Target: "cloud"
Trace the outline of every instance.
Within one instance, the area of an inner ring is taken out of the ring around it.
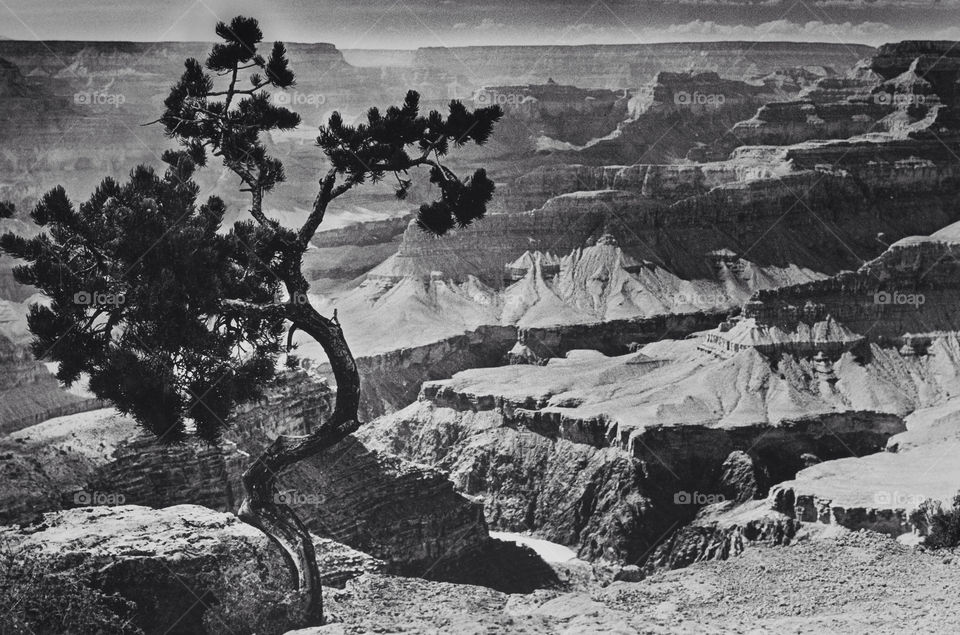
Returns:
[[[660,30],[669,40],[697,39],[780,41],[787,40],[825,42],[877,44],[905,39],[919,35],[927,39],[960,39],[960,27],[948,27],[935,31],[924,29],[923,34],[915,34],[882,22],[863,21],[859,22],[827,23],[815,20],[802,23],[782,19],[753,25],[735,24],[722,24],[712,21],[696,20],[688,23],[672,25]]]
[[[458,22],[451,27],[455,30],[462,31],[484,32],[499,31],[508,27],[503,23],[495,21],[489,18],[485,18],[480,21],[475,23]]]
[[[906,39],[937,39],[960,40],[960,27],[944,27],[938,30],[916,27],[914,31],[879,21],[859,21],[828,22],[819,20],[799,21],[780,19],[755,24],[727,23],[711,20],[697,19],[670,25],[632,28],[625,25],[607,26],[585,23],[564,27],[542,27],[535,29],[518,30],[512,26],[489,20],[454,25],[456,44],[465,45],[527,44],[531,45],[556,44],[644,44],[662,42],[697,42],[731,40],[754,41],[802,41],[847,44],[867,44],[874,45]]]
[[[820,8],[828,7],[846,9],[874,9],[883,7],[904,8],[935,8],[940,9],[952,7],[960,7],[960,0],[807,0],[810,4]],[[788,6],[793,4],[793,0],[664,0],[665,4],[691,5],[702,6],[758,7],[767,7]]]

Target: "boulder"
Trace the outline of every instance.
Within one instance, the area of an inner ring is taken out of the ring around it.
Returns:
[[[113,507],[88,507],[48,513],[37,523],[17,528],[0,528],[0,543],[15,556],[22,552],[47,561],[53,571],[94,570],[93,584],[105,593],[117,593],[136,604],[134,624],[147,633],[205,633],[204,614],[229,596],[231,600],[244,599],[256,603],[260,590],[292,591],[292,580],[281,553],[262,532],[231,515],[192,505],[181,505],[160,509],[126,505]],[[382,569],[382,562],[328,539],[315,539],[324,585],[342,585],[353,576]],[[269,608],[252,604],[244,608],[253,612]],[[237,589],[238,583],[250,586]]]
[[[802,523],[790,516],[770,509],[764,501],[752,501],[739,505],[729,502],[719,503],[703,508],[691,523],[682,527],[657,547],[641,569],[644,576],[658,570],[684,568],[698,561],[723,560],[740,555],[748,546],[760,544],[778,546],[792,544]]]

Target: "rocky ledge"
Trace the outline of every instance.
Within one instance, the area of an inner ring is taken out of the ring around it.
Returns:
[[[292,590],[292,582],[280,551],[263,533],[232,516],[189,504],[160,509],[129,505],[114,507],[89,507],[45,514],[39,522],[19,528],[0,528],[0,542],[10,554],[25,553],[46,562],[52,571],[94,570],[93,584],[105,593],[118,593],[138,606],[133,622],[147,634],[177,633],[186,635],[206,632],[204,621],[230,593],[230,601],[247,600],[252,615],[267,609],[258,593],[267,588],[281,593]],[[324,584],[341,586],[352,577],[381,569],[381,562],[328,539],[315,539]]]
[[[955,459],[960,451],[960,401],[954,397],[938,405],[917,410],[906,419],[907,431],[892,437],[888,442],[888,452],[824,462],[802,470],[794,479],[779,484],[770,491],[769,507],[785,513],[801,522],[839,526],[851,529],[867,529],[897,537],[908,535],[911,541],[917,540],[928,531],[923,519],[912,514],[926,500],[948,509],[960,489],[960,466]]]
[[[182,504],[195,504],[222,511],[235,510],[243,493],[239,475],[277,434],[305,434],[329,411],[330,390],[325,382],[299,370],[287,374],[264,402],[246,407],[234,417],[229,439],[214,447],[197,444],[163,445],[141,431],[133,420],[109,409],[56,418],[20,431],[0,441],[0,523],[29,523],[44,512],[85,506],[134,504],[158,508]],[[490,585],[509,592],[526,591],[555,583],[554,574],[529,550],[490,539],[480,505],[456,492],[444,473],[368,447],[351,437],[322,455],[300,463],[283,475],[279,492],[316,534],[345,543],[381,558],[389,571],[438,579]]]
[[[770,484],[790,479],[811,461],[875,452],[905,427],[892,404],[876,402],[869,406],[846,381],[862,384],[863,366],[846,366],[837,390],[811,392],[810,383],[819,377],[812,362],[787,356],[775,366],[755,351],[743,351],[722,362],[698,350],[696,340],[650,343],[636,353],[609,358],[597,352],[576,351],[541,366],[522,365],[465,371],[446,381],[425,383],[420,401],[363,429],[360,435],[369,446],[447,470],[458,491],[483,501],[486,520],[495,529],[523,531],[572,547],[581,558],[627,562],[642,558],[677,527],[691,521],[705,501],[763,498]],[[736,462],[743,459],[758,476],[746,497],[723,485],[725,472],[738,473]],[[872,382],[890,381],[887,368],[868,368]]]

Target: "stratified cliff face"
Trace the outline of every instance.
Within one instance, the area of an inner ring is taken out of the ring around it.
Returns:
[[[367,273],[395,253],[398,249],[400,240],[410,221],[410,216],[404,215],[393,218],[352,222],[336,228],[321,226],[321,230],[311,242],[312,248],[304,255],[304,273],[316,292],[323,293],[326,285],[335,285],[339,281],[351,281]]]
[[[135,422],[110,408],[52,419],[16,432],[0,441],[2,456],[0,467],[4,474],[0,517],[5,524],[28,522],[42,512],[95,504],[135,504],[156,507],[185,503],[200,504],[216,509],[229,510],[239,501],[237,476],[244,461],[232,444],[211,447],[193,446],[165,446],[140,431]]]
[[[516,212],[540,208],[555,197],[580,191],[587,192],[613,191],[632,194],[639,198],[651,199],[655,202],[670,202],[690,196],[705,194],[716,187],[742,180],[773,177],[782,166],[754,161],[748,156],[741,160],[698,164],[693,163],[616,165],[596,166],[577,164],[565,164],[541,166],[531,170],[504,187],[495,201],[497,210]],[[642,205],[642,201],[631,201],[637,205]]]
[[[830,317],[867,340],[900,345],[909,341],[918,348],[917,353],[921,355],[933,336],[960,331],[960,323],[955,310],[960,293],[960,243],[956,225],[928,237],[913,237],[898,241],[877,258],[864,264],[856,272],[847,272],[818,281],[757,292],[752,300],[744,305],[743,317],[754,319],[760,325],[791,331],[801,322],[812,324]]]
[[[940,122],[954,129],[953,114],[943,106],[950,103],[936,93],[936,87],[917,72],[915,62],[908,71],[889,80],[851,79],[828,81],[800,93],[797,99],[770,103],[760,108],[752,118],[738,123],[715,145],[714,152],[728,152],[735,147],[751,144],[794,144],[813,139],[840,139],[875,132],[890,132],[896,135],[919,134],[925,128]]]
[[[484,514],[491,527],[511,531],[531,531],[543,538],[573,547],[581,557],[610,559],[616,561],[639,557],[668,526],[668,520],[646,512],[652,505],[642,486],[642,466],[617,450],[553,439],[516,426],[494,411],[455,410],[426,402],[413,405],[376,423],[376,428],[361,433],[373,443],[414,460],[437,465],[448,471],[458,490],[482,501]]]
[[[734,123],[747,117],[763,104],[775,100],[789,99],[796,94],[787,87],[772,82],[758,83],[723,78],[714,72],[659,72],[651,83],[641,86],[632,102],[632,115],[606,136],[594,139],[582,147],[563,148],[558,146],[552,157],[562,161],[605,165],[638,162],[668,164],[686,156],[700,160],[726,157],[709,153],[708,147],[727,132]]]
[[[748,179],[759,170],[711,167],[710,178],[742,178],[720,184],[701,194],[675,200],[691,189],[710,186],[702,167],[662,171],[640,169],[615,172],[569,167],[572,173],[554,180],[573,184],[582,170],[593,178],[624,175],[622,183],[628,187],[649,186],[646,193],[624,190],[583,191],[554,197],[541,208],[528,212],[493,215],[465,230],[454,232],[440,245],[411,224],[395,257],[383,266],[383,274],[425,276],[436,270],[456,279],[471,274],[490,284],[499,279],[505,267],[531,248],[563,254],[580,247],[605,227],[630,257],[659,264],[684,279],[713,277],[707,254],[725,250],[764,266],[795,266],[829,274],[858,266],[862,257],[876,257],[885,246],[875,238],[881,232],[890,240],[931,232],[959,219],[956,202],[960,191],[960,162],[950,153],[960,148],[956,141],[934,141],[857,139],[849,141],[819,142],[782,147],[764,146],[739,148],[730,162],[750,166],[766,165],[773,178]],[[655,187],[651,174],[670,176]],[[676,197],[661,200],[656,194]],[[676,186],[676,177],[687,187]],[[776,172],[777,165],[790,168]]]
[[[361,378],[361,417],[366,420],[394,411],[407,405],[415,400],[423,381],[447,378],[457,372],[471,368],[497,366],[506,362],[509,352],[517,340],[517,329],[509,326],[482,326],[474,330],[420,346],[361,356],[356,359]]]
[[[882,129],[878,124],[879,120],[893,111],[892,106],[868,98],[855,102],[839,101],[835,103],[817,103],[811,100],[771,103],[761,107],[751,119],[737,123],[730,131],[728,138],[724,140],[729,146],[756,144],[781,145],[798,143],[810,139],[824,139],[845,138]]]
[[[586,89],[571,85],[561,85],[549,80],[546,84],[525,85],[488,86],[477,91],[473,96],[473,102],[476,106],[497,105],[503,109],[505,117],[498,125],[498,136],[510,136],[514,129],[525,137],[529,136],[543,148],[554,142],[561,148],[566,144],[581,145],[610,133],[628,116],[629,90],[612,90]]]
[[[934,90],[946,104],[957,105],[960,98],[956,81],[960,68],[960,52],[956,51],[956,41],[930,41],[910,40],[881,46],[872,60],[871,69],[886,80],[893,79],[911,70],[921,76],[933,86]]]

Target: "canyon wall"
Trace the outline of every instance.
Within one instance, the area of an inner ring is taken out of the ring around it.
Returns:
[[[476,106],[499,105],[506,115],[498,126],[498,130],[502,133],[504,127],[518,127],[526,129],[526,135],[545,136],[564,144],[580,145],[610,133],[627,117],[630,94],[628,90],[583,89],[575,85],[562,85],[550,80],[545,84],[488,86],[478,90],[471,99]]]
[[[879,103],[869,98],[859,102],[844,102],[824,104],[811,101],[795,101],[771,103],[762,106],[752,118],[735,124],[724,141],[730,149],[742,145],[782,145],[793,144],[812,139],[839,139],[881,130],[878,121],[893,111],[892,105]]]
[[[911,70],[933,85],[935,91],[945,103],[956,105],[960,96],[956,82],[957,75],[960,71],[960,54],[956,50],[956,41],[934,41],[908,40],[895,43],[885,44],[878,48],[871,62],[871,70],[887,80],[895,78]]]
[[[744,306],[743,317],[755,319],[759,324],[774,326],[787,330],[794,330],[800,322],[812,324],[830,317],[871,341],[901,344],[905,341],[915,339],[920,352],[926,347],[922,339],[942,333],[959,331],[960,325],[955,310],[960,289],[960,242],[917,237],[897,242],[877,258],[866,263],[855,272],[848,272],[820,281],[757,292],[752,300]]]
[[[210,447],[193,444],[176,446],[164,445],[141,431],[134,422],[109,408],[55,418],[23,429],[0,440],[0,470],[4,475],[0,501],[0,518],[4,524],[29,522],[42,512],[98,504],[135,504],[156,507],[186,503],[201,504],[219,510],[231,510],[239,501],[239,470],[246,459],[229,443]]]
[[[895,142],[837,142],[807,146],[741,148],[737,160],[748,163],[790,161],[798,171],[773,178],[738,181],[719,185],[705,193],[670,202],[621,190],[584,191],[554,197],[539,209],[521,213],[495,214],[467,229],[455,231],[440,244],[410,225],[396,255],[374,273],[427,276],[435,270],[455,279],[471,274],[492,285],[502,277],[504,268],[529,249],[565,254],[605,231],[613,235],[626,253],[637,259],[657,263],[683,278],[712,277],[707,253],[726,249],[761,265],[798,266],[829,274],[858,266],[862,257],[876,257],[885,247],[874,238],[882,232],[889,240],[932,232],[958,219],[957,199],[960,194],[960,163],[948,153],[957,143]],[[688,174],[702,174],[694,168]]]

